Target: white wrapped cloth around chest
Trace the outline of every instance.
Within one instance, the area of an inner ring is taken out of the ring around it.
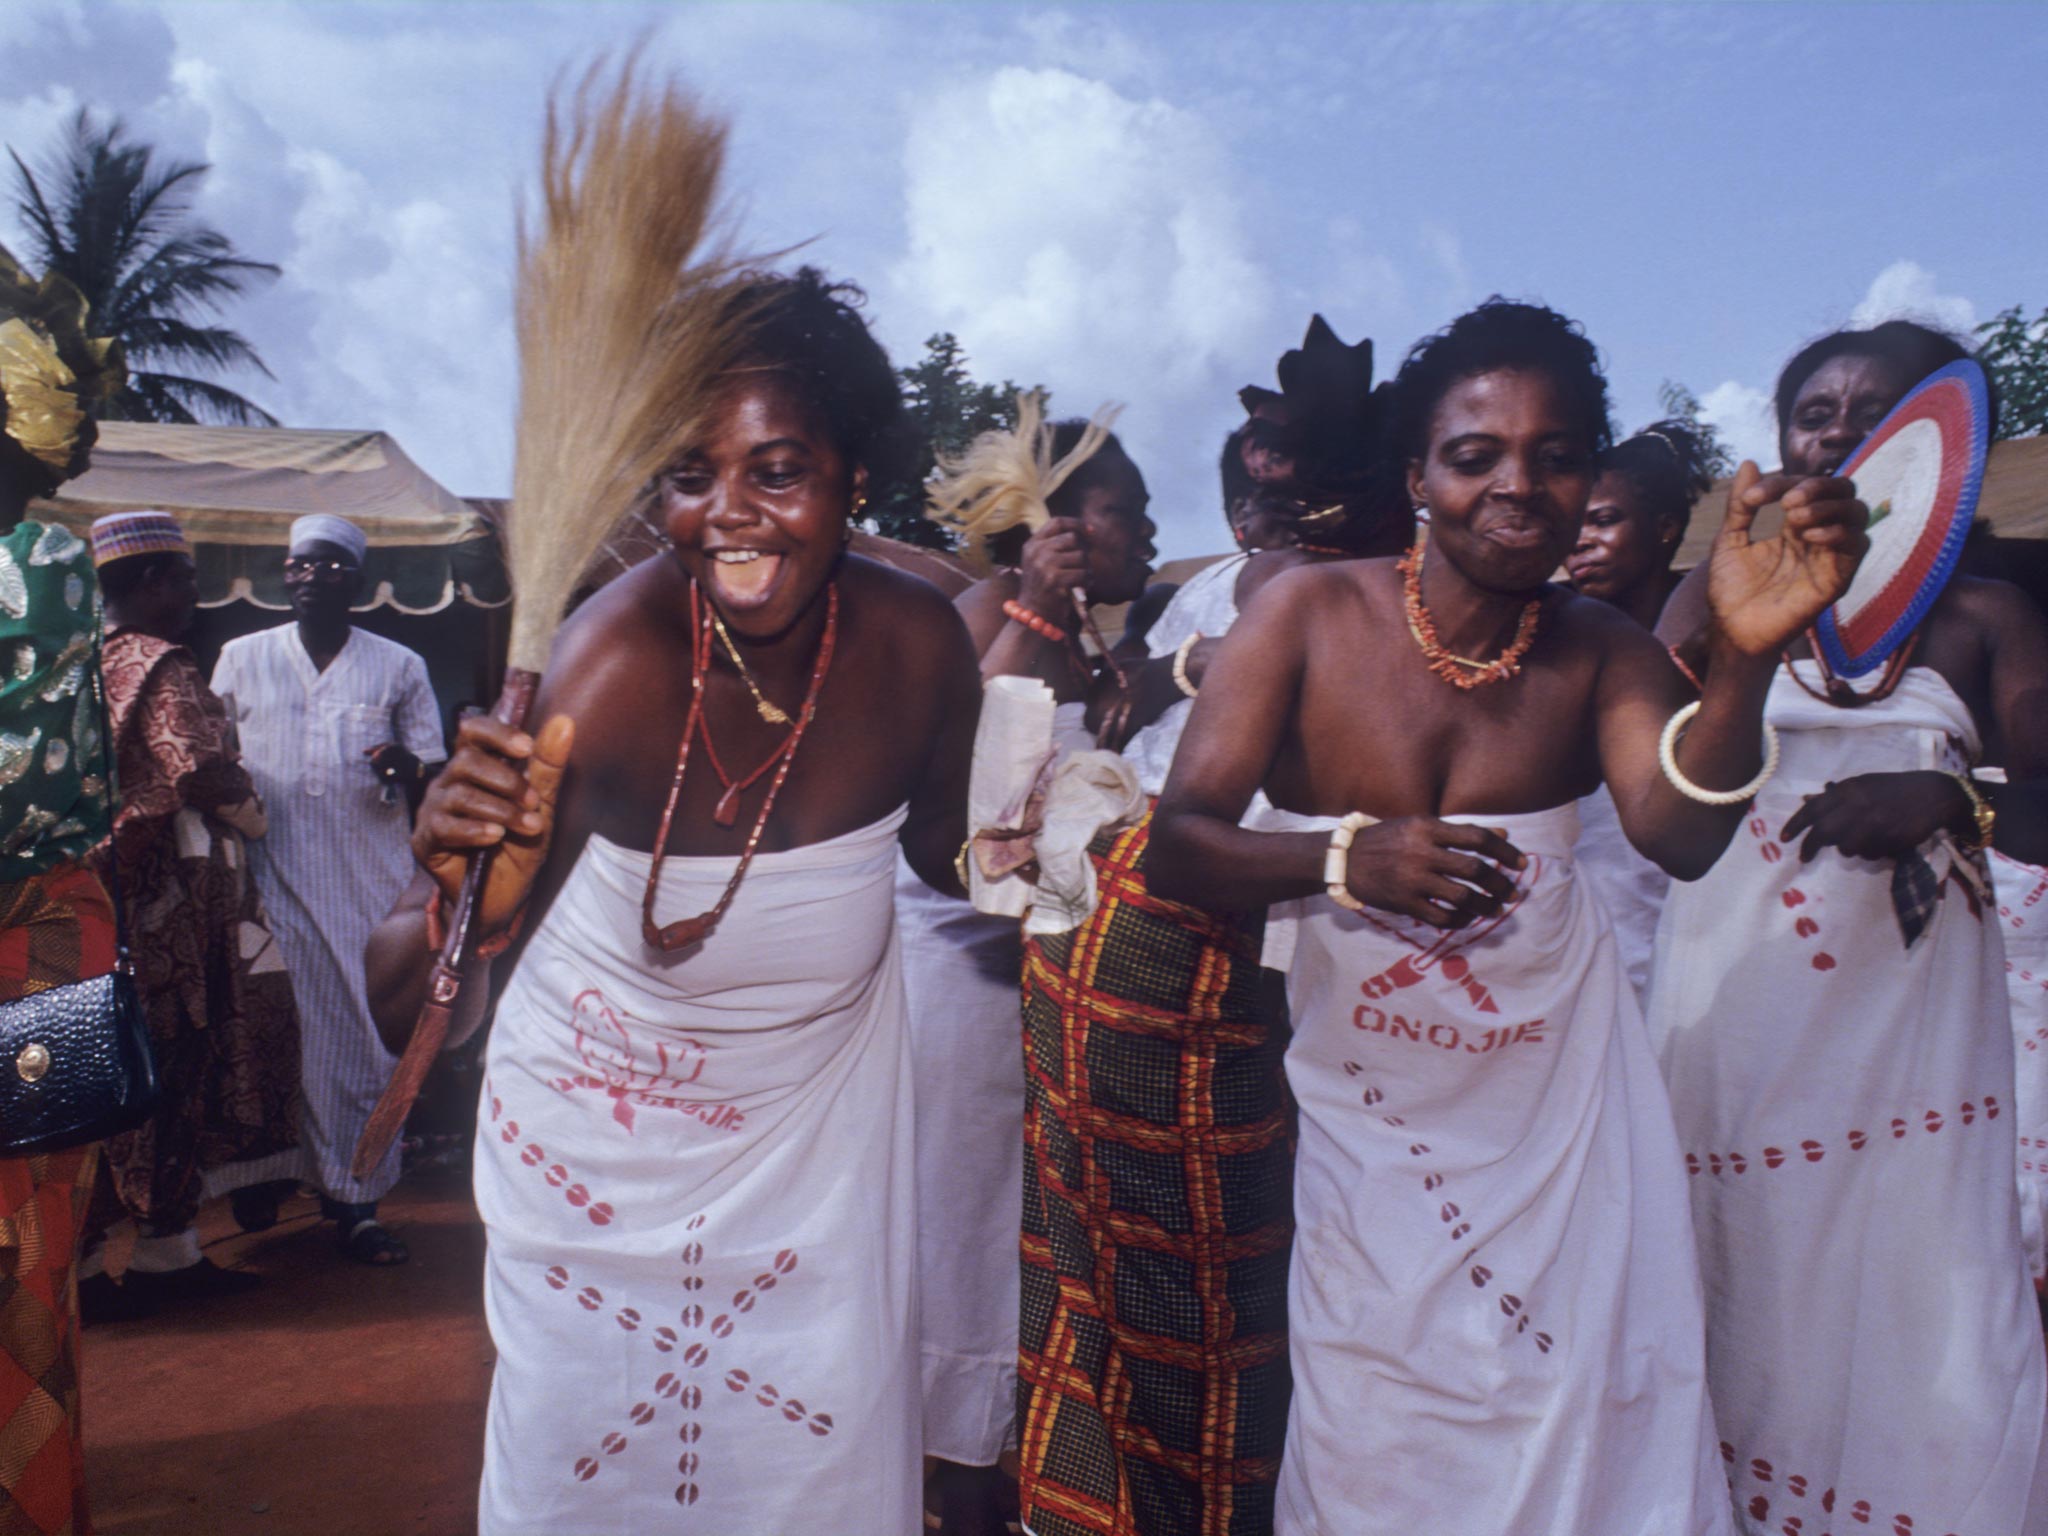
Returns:
[[[499,1357],[491,1402],[480,1520],[484,1532],[637,1532],[685,1526],[767,1532],[809,1528],[823,1509],[858,1510],[874,1532],[915,1529],[919,1462],[911,1084],[891,899],[901,814],[831,841],[757,857],[721,925],[698,949],[662,956],[641,943],[639,909],[649,858],[593,837],[522,958],[496,1015],[477,1147],[476,1194],[490,1236],[485,1303]],[[668,920],[711,907],[733,868],[731,859],[671,857],[664,866],[658,912]]]
[[[1577,816],[1570,805],[1534,815],[1457,818],[1502,828],[1531,861],[1500,916],[1452,936],[1384,912],[1348,913],[1323,896],[1282,908],[1268,959],[1287,958],[1294,1032],[1286,1074],[1302,1111],[1290,1308],[1295,1394],[1278,1497],[1278,1530],[1291,1536],[1355,1536],[1424,1530],[1566,1532],[1587,1536],[1727,1532],[1726,1494],[1706,1403],[1700,1301],[1676,1142],[1639,1013],[1603,921],[1572,865]],[[1274,812],[1261,825],[1323,831],[1335,823]]]
[[[1701,881],[1674,886],[1663,915],[1648,1013],[1685,1155],[1708,1305],[1708,1368],[1743,1532],[1761,1536],[1882,1519],[1910,1531],[2036,1533],[2048,1528],[2041,1448],[2048,1398],[2040,1326],[2022,1248],[2015,1176],[2015,1056],[1999,937],[1981,867],[1942,833],[1916,851],[1929,877],[1907,923],[1894,861],[1852,858],[1830,847],[1806,863],[1778,835],[1805,797],[1862,774],[1964,769],[1978,744],[1970,711],[1936,671],[1910,667],[1889,696],[1858,708],[1834,707],[1781,670],[1765,705],[1782,743],[1781,765],[1722,857]],[[1797,664],[1806,683],[1819,684],[1812,663]]]

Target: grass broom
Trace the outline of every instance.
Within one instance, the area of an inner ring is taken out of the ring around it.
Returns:
[[[601,60],[584,73],[565,111],[558,91],[546,111],[539,217],[520,217],[515,313],[520,369],[513,501],[507,521],[506,556],[513,594],[508,671],[492,717],[524,729],[565,607],[582,572],[642,492],[698,430],[745,327],[732,278],[745,267],[728,244],[716,200],[727,129],[678,87],[640,88],[631,54],[615,68]],[[445,1038],[465,979],[475,907],[492,855],[486,850],[471,857],[415,1029],[357,1145],[351,1171],[365,1178],[387,1154]]]

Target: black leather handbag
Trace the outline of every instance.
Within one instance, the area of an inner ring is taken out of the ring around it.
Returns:
[[[117,931],[117,965],[114,971],[0,1003],[0,1155],[17,1156],[82,1146],[136,1127],[153,1112],[160,1097],[147,1026],[128,950],[120,896],[109,879]],[[110,810],[114,802],[111,730],[96,665],[88,675],[100,707],[101,732]]]

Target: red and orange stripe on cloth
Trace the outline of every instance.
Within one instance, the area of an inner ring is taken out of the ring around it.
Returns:
[[[0,1536],[81,1536],[90,1530],[85,1497],[80,1429],[74,1262],[98,1151],[97,1146],[0,1160]],[[85,865],[72,862],[46,875],[0,885],[0,1002],[111,971],[117,956],[112,904],[103,885]]]
[[[1261,984],[1259,922],[1216,916],[1150,896],[1144,879],[1150,816],[1133,828],[1099,837],[1091,847],[1100,899],[1095,914],[1070,934],[1027,939],[1023,986],[1027,1090],[1019,1402],[1023,1520],[1039,1536],[1252,1536],[1269,1531],[1290,1388],[1285,1317],[1290,1244],[1292,1145],[1283,1076],[1284,1012]]]

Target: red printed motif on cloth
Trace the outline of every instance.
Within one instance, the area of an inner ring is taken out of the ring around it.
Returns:
[[[577,1054],[592,1072],[557,1078],[554,1086],[563,1093],[578,1089],[602,1091],[613,1101],[612,1116],[630,1133],[634,1130],[635,1106],[669,1109],[697,1118],[712,1129],[734,1131],[744,1126],[745,1114],[733,1105],[674,1091],[700,1083],[708,1058],[708,1047],[688,1036],[653,1040],[651,1054],[644,1061],[630,1025],[638,1021],[607,1003],[599,989],[589,988],[576,997],[573,1004]]]

